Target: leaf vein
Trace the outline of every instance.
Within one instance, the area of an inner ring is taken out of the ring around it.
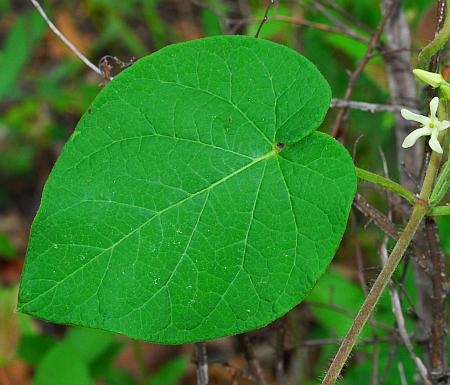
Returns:
[[[206,191],[211,190],[217,186],[220,185],[233,177],[243,172],[258,163],[272,156],[276,153],[272,151],[256,159],[230,174],[219,180],[213,183],[209,186],[185,198],[180,200],[158,212],[136,228],[118,240],[108,248],[93,257],[86,263],[67,275],[56,285],[44,291],[29,301],[20,305],[21,309],[29,305],[56,288],[70,278],[79,271],[83,269],[102,255],[107,252],[114,249],[118,245],[138,231],[166,212],[190,200]]]

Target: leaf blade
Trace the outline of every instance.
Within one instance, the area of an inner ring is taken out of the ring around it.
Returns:
[[[356,184],[354,168],[346,149],[328,136],[312,132],[320,123],[329,104],[329,87],[313,65],[294,52],[275,44],[245,37],[216,37],[172,46],[141,60],[108,85],[81,120],[74,135],[66,145],[46,185],[40,210],[34,222],[19,296],[20,310],[45,319],[103,329],[154,342],[185,343],[234,334],[265,325],[295,306],[308,292],[331,260],[343,233]],[[299,90],[293,79],[307,79],[316,91]],[[285,66],[282,74],[279,67],[281,59]],[[284,140],[283,149],[275,142]]]

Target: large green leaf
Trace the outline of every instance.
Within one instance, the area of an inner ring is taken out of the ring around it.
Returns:
[[[164,343],[184,343],[239,333],[265,325],[285,313],[303,299],[329,264],[342,237],[355,189],[355,171],[347,151],[337,142],[325,134],[313,133],[324,117],[330,103],[330,89],[323,77],[309,61],[286,47],[248,37],[227,37],[203,39],[168,47],[139,61],[108,84],[79,123],[76,131],[65,147],[45,187],[40,209],[33,225],[19,296],[19,310],[44,319],[105,329],[149,341]]]

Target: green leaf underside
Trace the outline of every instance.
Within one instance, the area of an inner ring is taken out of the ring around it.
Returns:
[[[302,56],[282,46],[259,39],[227,36],[209,38],[170,46],[139,61],[114,79],[100,94],[78,124],[76,131],[65,147],[45,187],[40,209],[33,225],[19,296],[19,310],[55,322],[99,328],[158,343],[185,343],[235,334],[263,326],[284,314],[303,299],[329,264],[342,237],[356,186],[354,167],[347,152],[338,142],[324,134],[313,132],[322,121],[330,102],[329,86],[314,66]],[[276,145],[279,140],[287,144],[280,152]]]

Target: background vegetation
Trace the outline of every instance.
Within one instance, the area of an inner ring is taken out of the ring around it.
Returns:
[[[61,149],[81,116],[100,90],[101,79],[72,54],[50,30],[31,4],[25,0],[0,0],[0,285],[0,384],[5,385],[73,385],[96,384],[119,385],[170,385],[195,383],[195,357],[192,346],[159,346],[133,341],[104,332],[43,323],[14,312],[17,288],[31,224],[38,206],[43,185]],[[356,211],[352,214],[346,236],[330,269],[305,301],[281,320],[248,336],[207,342],[211,384],[234,384],[261,383],[251,367],[256,357],[268,384],[313,384],[323,375],[332,356],[364,298],[365,285],[370,285],[380,268],[379,250],[384,234],[364,216]],[[59,28],[84,54],[95,62],[109,54],[126,62],[144,56],[171,43],[225,33],[254,34],[266,9],[267,0],[84,0],[80,1],[46,0],[41,3]],[[269,21],[263,27],[261,37],[287,45],[303,54],[316,64],[331,85],[334,97],[343,97],[350,75],[366,52],[368,43],[381,18],[379,0],[351,0],[321,1],[282,0],[271,9]],[[412,384],[420,381],[416,368],[399,336],[389,293],[385,294],[346,369],[343,384]],[[351,110],[342,139],[360,167],[384,174],[383,163],[393,178],[398,178],[400,172],[394,133],[394,115],[389,112],[372,113]],[[429,336],[420,329],[420,300],[417,296],[417,280],[407,259],[397,273],[395,286],[400,294],[407,329],[417,354],[427,360]],[[390,91],[380,44],[370,58],[354,89],[352,100],[385,104],[390,103]],[[401,3],[412,33],[412,59],[434,35],[436,20],[436,2],[431,0],[408,0]],[[366,185],[364,195],[374,207],[386,212],[386,195]],[[442,246],[450,254],[450,221],[446,219],[439,222]],[[321,130],[330,133],[336,117],[336,110],[331,110]],[[441,59],[445,76],[448,72],[445,53]],[[121,66],[110,59],[114,71],[119,71]],[[391,211],[395,217],[395,201]]]

